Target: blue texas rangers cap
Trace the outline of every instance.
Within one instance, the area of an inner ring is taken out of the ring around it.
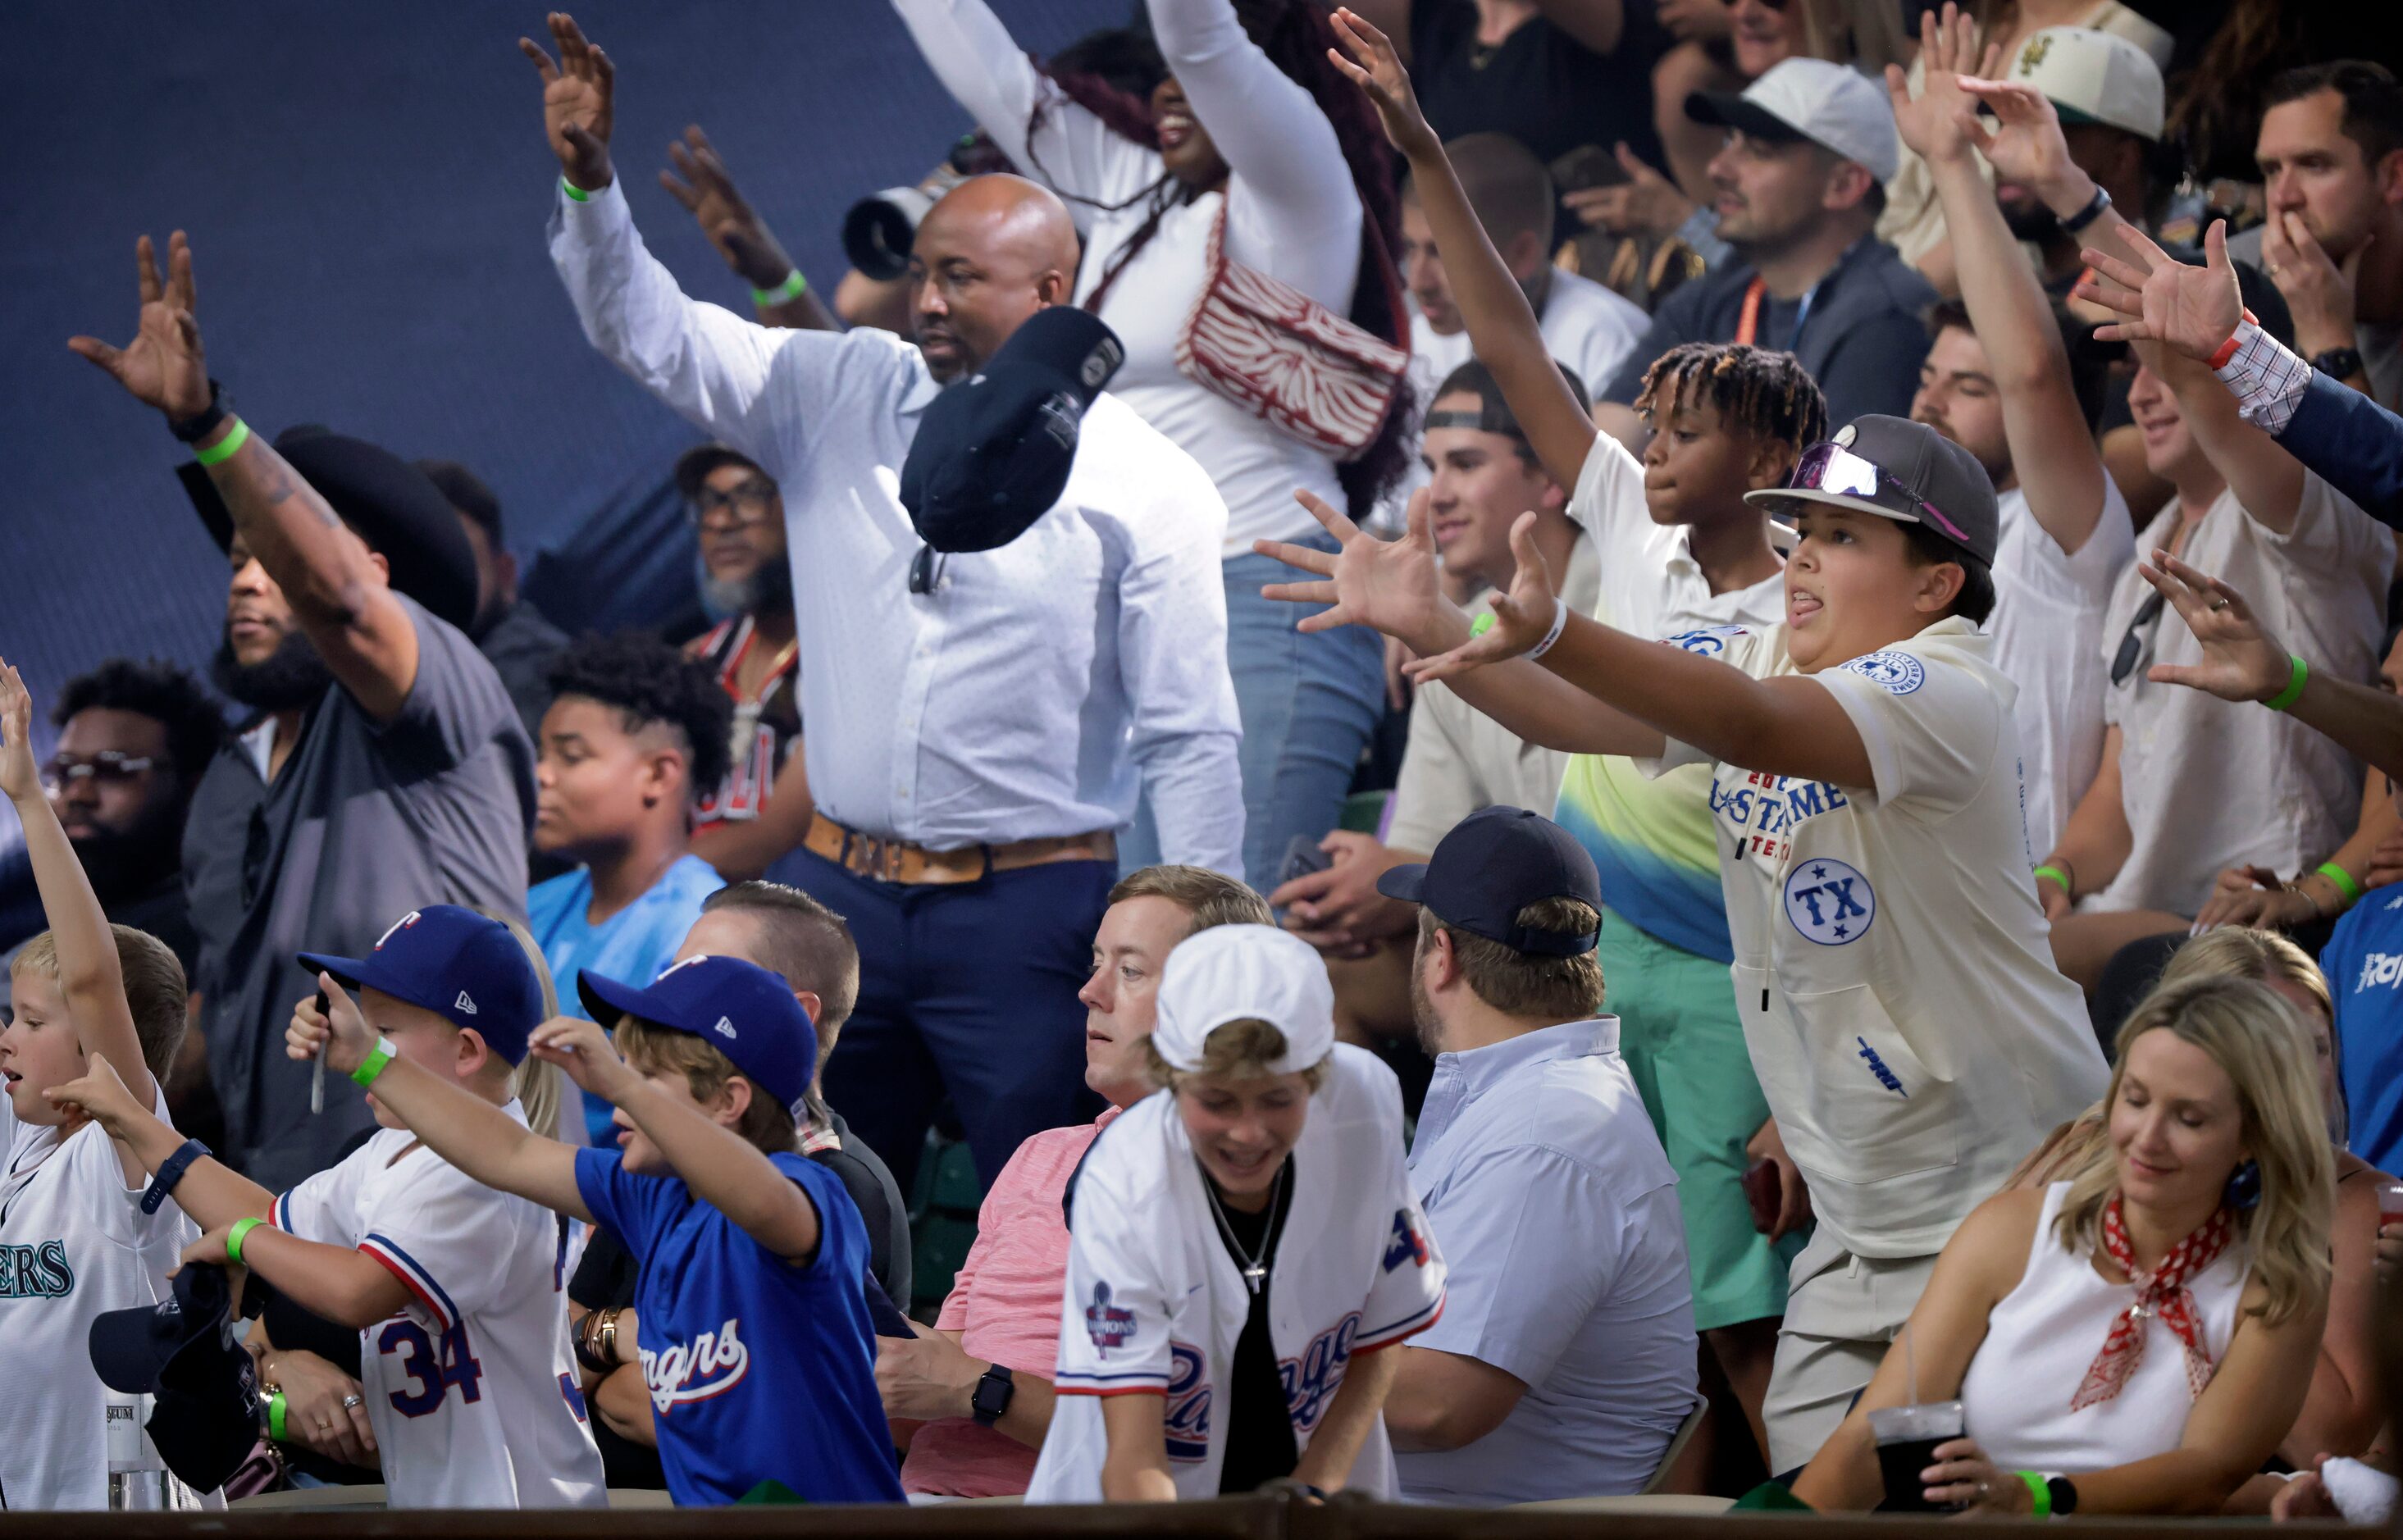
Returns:
[[[531,1032],[544,1020],[544,988],[522,947],[504,923],[457,905],[435,905],[410,911],[387,930],[366,958],[354,959],[313,952],[299,953],[299,963],[313,974],[323,970],[347,988],[369,988],[442,1015],[462,1029],[475,1029],[493,1050],[512,1065],[523,1062]]]
[[[1015,540],[1059,501],[1074,466],[1082,417],[1123,362],[1123,346],[1113,331],[1095,316],[1071,306],[1051,306],[1030,316],[977,373],[943,391],[924,412],[901,470],[898,494],[922,539],[937,552],[987,551]]]
[[[1526,809],[1496,805],[1465,817],[1438,842],[1428,863],[1393,867],[1378,880],[1379,892],[1400,901],[1423,905],[1445,924],[1490,939],[1521,952],[1547,956],[1574,956],[1592,950],[1598,942],[1598,929],[1577,935],[1521,925],[1516,918],[1526,907],[1551,897],[1571,897],[1601,910],[1597,867],[1584,847],[1556,824]]]
[[[577,992],[590,1018],[608,1026],[623,1016],[698,1037],[726,1056],[743,1075],[789,1109],[802,1101],[816,1070],[817,1041],[812,1020],[783,977],[740,958],[702,955],[672,965],[647,987],[637,987],[581,969]]]

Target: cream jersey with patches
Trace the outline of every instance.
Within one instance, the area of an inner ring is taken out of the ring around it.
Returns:
[[[1833,695],[1866,744],[1874,784],[1851,788],[1715,764],[1711,800],[1734,957],[1732,977],[1750,1056],[1788,1151],[1806,1174],[1818,1218],[1856,1256],[1927,1256],[2049,1131],[2098,1100],[2108,1077],[2078,989],[2056,969],[2027,859],[2015,687],[1993,665],[1993,639],[1954,617],[1903,642],[1810,676]],[[1726,627],[1672,640],[1760,677],[1795,673],[1782,624],[1758,632]],[[1691,746],[1672,742],[1658,769],[1710,761]]]
[[[276,1198],[270,1222],[304,1240],[358,1249],[395,1275],[410,1298],[403,1311],[361,1331],[361,1385],[393,1507],[521,1508],[605,1505],[604,1479],[572,1356],[566,1316],[564,1222],[528,1200],[486,1187],[445,1161],[405,1130],[381,1130],[343,1161]],[[506,1110],[522,1124],[523,1110],[513,1101]]]
[[[1029,1503],[1102,1501],[1101,1474],[1107,1450],[1102,1398],[1139,1393],[1160,1397],[1169,1467],[1180,1499],[1217,1496],[1227,1435],[1225,1410],[1235,1348],[1251,1306],[1249,1292],[1217,1229],[1190,1140],[1168,1091],[1131,1107],[1095,1139],[1076,1179],[1070,1203],[1071,1249],[1062,1307],[1056,1410],[1027,1493]],[[1295,1152],[1289,1211],[1268,1276],[1270,1329],[1299,1450],[1309,1446],[1354,1355],[1396,1344],[1433,1324],[1442,1309],[1445,1269],[1411,1189],[1405,1162],[1399,1088],[1392,1071],[1362,1049],[1338,1045],[1329,1078],[1312,1101]],[[1393,1458],[1381,1419],[1370,1430],[1347,1486],[1382,1499],[1396,1491]]]

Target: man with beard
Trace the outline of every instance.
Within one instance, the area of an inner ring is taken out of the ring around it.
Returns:
[[[163,282],[147,236],[138,243],[139,333],[122,351],[86,336],[69,343],[164,418],[199,462],[185,480],[231,566],[226,633],[214,664],[218,687],[253,711],[238,738],[220,750],[196,787],[184,838],[184,874],[201,955],[195,980],[212,1077],[225,1110],[227,1158],[265,1186],[285,1187],[328,1166],[373,1120],[358,1089],[339,1075],[324,1079],[324,1116],[312,1117],[312,1071],[282,1051],[294,1002],[312,987],[290,959],[304,950],[364,956],[399,916],[434,903],[459,903],[522,923],[534,755],[501,679],[462,631],[474,613],[476,573],[453,512],[425,475],[383,450],[320,429],[288,429],[272,449],[243,422],[208,375],[196,320],[190,249],[177,231]]]
[[[1495,806],[1469,815],[1442,839],[1427,864],[1393,867],[1378,884],[1388,897],[1420,906],[1410,991],[1422,1042],[1438,1061],[1410,1156],[1411,1186],[1453,1271],[1443,1317],[1405,1347],[1384,1412],[1404,1494],[1414,1501],[1483,1506],[1641,1490],[1652,1478],[1681,1423],[1698,1404],[1698,1343],[1676,1178],[1618,1048],[1617,1018],[1603,1015],[1600,880],[1591,857],[1567,831],[1524,809]]]
[[[719,786],[704,788],[696,807],[691,851],[732,882],[753,879],[803,841],[813,812],[801,747],[799,660],[783,502],[777,484],[749,457],[725,444],[711,443],[691,450],[679,459],[674,476],[699,537],[701,602],[715,625],[687,646],[688,655],[703,660],[734,704],[729,770]]]

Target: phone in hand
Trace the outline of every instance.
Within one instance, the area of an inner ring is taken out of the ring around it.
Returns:
[[[1297,835],[1289,841],[1280,869],[1278,881],[1280,885],[1310,874],[1328,869],[1333,864],[1332,853],[1322,849],[1318,841],[1306,835]]]

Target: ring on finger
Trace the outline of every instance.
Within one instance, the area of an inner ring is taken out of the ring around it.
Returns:
[[[363,1398],[359,1394],[354,1394],[343,1396],[340,1404],[344,1409],[354,1408],[363,1404]]]

